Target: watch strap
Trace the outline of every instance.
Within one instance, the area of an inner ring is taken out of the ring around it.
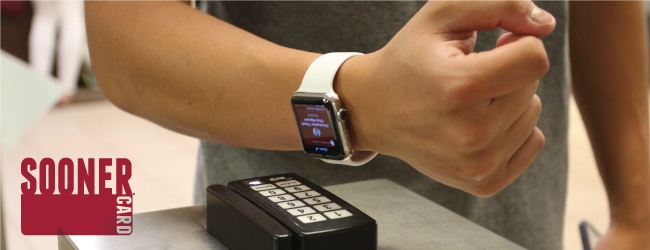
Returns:
[[[357,55],[362,55],[361,53],[351,52],[336,52],[323,55],[316,59],[310,66],[306,72],[300,87],[297,92],[306,93],[319,93],[330,94],[336,97],[338,97],[333,88],[333,83],[337,72],[342,64],[351,57]]]
[[[323,161],[327,163],[334,164],[339,164],[351,166],[360,166],[365,164],[370,161],[378,154],[377,152],[367,151],[355,151],[350,158],[343,160],[338,160],[320,159]]]

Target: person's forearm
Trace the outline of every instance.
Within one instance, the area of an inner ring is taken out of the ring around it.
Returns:
[[[298,89],[304,73],[318,54],[291,49],[276,45],[190,7],[182,2],[116,1],[104,2],[88,1],[86,5],[86,21],[91,58],[100,89],[118,107],[168,128],[192,136],[231,145],[253,148],[285,150],[296,150],[302,148],[289,101],[293,93]]]
[[[641,2],[583,2],[577,1],[570,4],[570,52],[572,70],[574,95],[580,110],[589,135],[596,159],[609,198],[612,223],[644,223],[647,227],[650,222],[650,175],[648,149],[648,57],[647,28]]]
[[[455,2],[431,1],[424,5],[396,35],[381,50],[349,59],[342,65],[335,78],[334,88],[349,115],[346,122],[354,151],[374,151],[400,158],[429,177],[479,196],[493,195],[513,181],[526,169],[543,148],[544,136],[536,126],[541,110],[540,100],[535,94],[539,79],[548,71],[549,61],[540,37],[550,33],[555,28],[555,20],[551,14],[537,7],[531,1]],[[91,59],[101,89],[111,101],[125,110],[182,133],[216,142],[240,147],[285,150],[300,149],[299,132],[290,107],[290,97],[297,90],[308,67],[319,55],[278,46],[177,2],[87,2],[86,13]],[[494,50],[472,54],[477,30],[492,30],[498,27],[511,32],[503,35]]]

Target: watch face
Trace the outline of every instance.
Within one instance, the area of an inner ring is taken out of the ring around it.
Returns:
[[[323,102],[324,98],[312,97],[293,97],[292,101],[294,112],[301,136],[303,147],[305,152],[314,157],[329,159],[344,159],[345,154],[342,148],[341,136],[338,135],[338,124],[336,121],[334,107],[330,101]]]

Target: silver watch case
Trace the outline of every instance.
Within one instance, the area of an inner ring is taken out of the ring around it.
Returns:
[[[333,128],[333,133],[336,140],[340,143],[340,147],[341,152],[340,156],[336,157],[321,155],[315,153],[311,153],[306,150],[302,132],[300,134],[303,147],[308,155],[314,158],[327,160],[346,161],[350,160],[354,152],[351,147],[351,143],[346,123],[347,115],[347,111],[343,108],[340,100],[336,94],[326,93],[306,93],[296,92],[292,98],[292,106],[297,124],[300,132],[300,122],[294,106],[296,104],[308,104],[301,101],[308,100],[314,100],[312,101],[320,100],[320,103],[328,108],[328,117]]]

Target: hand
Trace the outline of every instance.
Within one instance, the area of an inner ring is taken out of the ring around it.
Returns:
[[[606,233],[602,236],[595,249],[598,250],[650,250],[650,226],[628,226],[612,224]]]
[[[349,122],[354,150],[376,151],[402,159],[424,174],[440,182],[478,196],[490,196],[501,190],[515,179],[528,167],[544,146],[544,136],[535,126],[541,111],[540,99],[535,95],[539,79],[548,71],[549,63],[543,44],[537,37],[548,34],[554,29],[555,19],[529,1],[443,2],[433,1],[427,3],[384,48],[374,53],[351,58],[340,69],[335,86],[350,114]],[[513,32],[501,36],[495,50],[472,54],[477,30],[490,30],[498,27]]]

